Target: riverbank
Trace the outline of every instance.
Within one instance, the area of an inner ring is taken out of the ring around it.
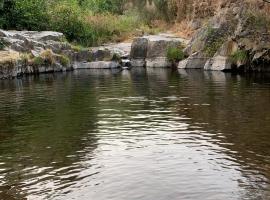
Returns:
[[[50,73],[81,69],[108,69],[119,68],[126,69],[132,67],[142,66],[153,67],[168,67],[172,66],[172,61],[167,58],[168,49],[172,48],[175,49],[179,48],[188,43],[188,41],[169,34],[152,35],[135,38],[132,43],[127,43],[107,44],[98,47],[84,48],[68,43],[62,33],[46,31],[47,32],[23,31],[6,31],[0,30],[0,38],[5,47],[0,52],[1,56],[0,61],[0,78],[11,78],[29,74]]]

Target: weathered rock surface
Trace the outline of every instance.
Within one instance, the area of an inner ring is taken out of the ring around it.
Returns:
[[[207,61],[204,66],[204,70],[221,70],[219,71],[230,70],[257,71],[269,71],[270,65],[270,22],[267,16],[261,11],[266,8],[266,5],[262,3],[262,5],[257,7],[253,6],[247,2],[239,1],[232,1],[224,2],[222,5],[209,21],[207,25],[199,29],[187,46],[184,52],[190,56],[187,59],[179,63],[179,68],[198,68],[198,56],[194,55],[204,55],[200,57],[208,57]]]
[[[205,65],[205,64],[209,58],[204,56],[204,55],[198,52],[191,54],[187,59],[186,59],[179,62],[178,67],[178,68],[183,69],[203,69]]]
[[[167,56],[167,50],[170,48],[177,48],[182,45],[183,41],[179,38],[175,37],[171,35],[153,35],[149,36],[145,36],[137,38],[135,38],[132,44],[130,56],[132,66],[136,66],[157,67],[168,67],[172,65],[172,63],[168,61]]]
[[[128,59],[131,47],[131,43],[124,43],[104,45],[104,46],[93,48],[87,48],[75,47],[65,41],[65,37],[62,33],[45,31],[46,32],[26,31],[8,31],[0,30],[0,39],[5,45],[4,49],[0,51],[0,78],[7,78],[19,76],[25,74],[30,74],[54,72],[64,71],[76,69],[111,69],[121,67],[122,62],[125,67],[129,66]]]

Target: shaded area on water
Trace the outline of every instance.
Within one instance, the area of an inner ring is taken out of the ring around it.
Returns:
[[[61,74],[47,75],[0,82],[0,199],[20,199],[24,198],[35,199],[93,199],[97,200],[116,199],[182,199],[267,199],[270,195],[270,75],[247,75],[243,76],[226,73],[191,70],[172,71],[168,69],[151,69],[135,68],[131,71],[90,70]]]

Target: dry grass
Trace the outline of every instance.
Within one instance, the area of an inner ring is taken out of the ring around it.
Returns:
[[[191,28],[188,20],[183,20],[182,22],[178,22],[172,25],[169,30],[171,32],[177,36],[182,37],[180,38],[190,39],[193,35],[195,32],[196,31]]]
[[[18,52],[12,51],[0,51],[0,64],[3,64],[9,62],[13,62],[19,59],[20,58],[20,54]]]

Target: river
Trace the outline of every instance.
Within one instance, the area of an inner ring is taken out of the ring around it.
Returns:
[[[248,74],[244,75],[196,70],[182,70],[134,68],[130,71],[92,70],[80,70],[74,72],[25,77],[21,79],[5,80],[0,81],[0,199],[8,200],[23,199],[35,200],[40,199],[67,200],[187,200],[270,200],[270,74]]]

